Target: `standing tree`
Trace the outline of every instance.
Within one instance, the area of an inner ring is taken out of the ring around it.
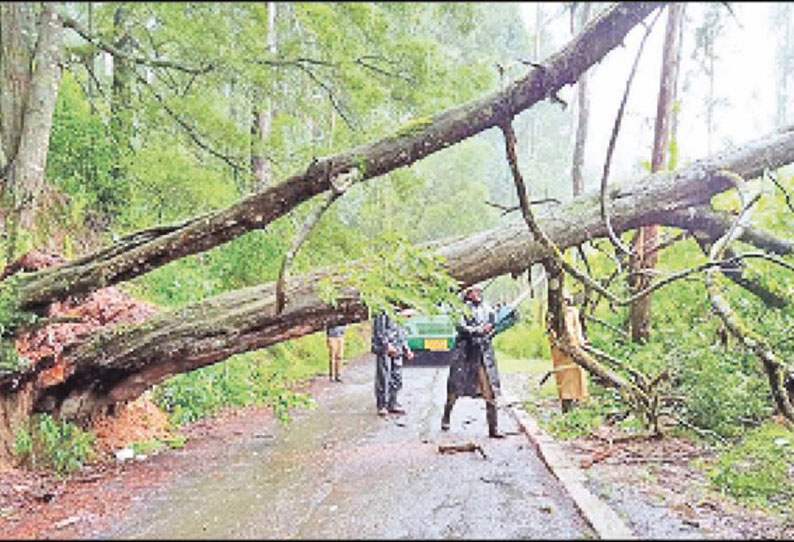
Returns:
[[[576,136],[574,147],[571,170],[572,174],[573,192],[574,197],[580,195],[584,189],[584,180],[582,174],[584,159],[587,134],[589,111],[589,107],[587,89],[587,73],[584,72],[577,83],[577,102],[578,108]],[[582,29],[590,18],[590,3],[583,3],[580,7],[579,23],[578,28]]]
[[[670,140],[670,128],[672,123],[673,107],[676,92],[680,44],[679,40],[685,4],[671,3],[668,7],[668,18],[663,49],[659,91],[658,95],[651,164],[651,172],[658,172],[665,168]],[[630,283],[631,290],[634,294],[646,288],[650,282],[649,277],[656,265],[658,257],[659,227],[655,224],[638,229],[632,241],[632,255],[630,265],[633,272]],[[636,342],[647,341],[650,333],[651,309],[651,296],[643,296],[631,304],[629,321],[632,340]]]
[[[0,103],[0,140],[3,154],[0,158],[0,178],[5,226],[7,234],[7,257],[14,255],[18,228],[32,228],[39,196],[43,186],[52,117],[61,76],[62,26],[54,4],[3,3],[0,7]]]

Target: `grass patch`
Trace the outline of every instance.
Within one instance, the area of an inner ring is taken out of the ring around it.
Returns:
[[[94,458],[96,454],[94,447],[95,437],[93,433],[82,429],[72,422],[58,421],[48,414],[42,414],[33,418],[30,425],[30,429],[20,428],[16,433],[12,450],[15,456],[21,463],[26,464],[35,469],[40,467],[49,468],[60,474],[67,474],[80,468],[88,461]]]
[[[137,455],[150,455],[165,448],[178,449],[183,447],[187,439],[184,435],[177,434],[167,437],[150,439],[145,441],[135,442],[130,445],[136,456]]]
[[[311,377],[327,374],[328,354],[324,332],[319,332],[293,340],[280,343],[266,349],[233,356],[227,360],[187,373],[173,376],[156,387],[153,396],[155,403],[168,413],[170,422],[179,425],[212,415],[224,407],[242,407],[254,404],[271,406],[279,420],[285,423],[290,420],[290,410],[296,407],[313,406],[313,400],[308,394],[294,392],[294,388]],[[368,346],[369,336],[365,337],[360,326],[354,325],[347,328],[345,334],[345,359],[349,360],[364,352]]]
[[[734,496],[741,502],[767,510],[790,511],[794,497],[794,433],[782,426],[772,423],[766,423],[750,431],[736,446],[721,454],[712,466],[706,470],[707,478],[724,493]]]

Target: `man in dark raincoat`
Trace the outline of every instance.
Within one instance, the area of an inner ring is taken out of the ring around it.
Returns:
[[[445,431],[449,429],[451,412],[457,397],[465,396],[472,397],[483,397],[486,402],[486,417],[490,437],[499,438],[504,436],[498,429],[496,398],[500,393],[500,381],[490,334],[494,326],[494,313],[488,305],[482,301],[482,286],[474,285],[464,292],[464,301],[471,311],[471,316],[463,315],[457,326],[457,336],[451,361],[447,385],[447,398],[440,428]]]
[[[375,395],[378,415],[383,416],[389,413],[396,414],[406,414],[404,410],[397,400],[397,395],[402,386],[402,369],[403,359],[412,359],[413,353],[408,346],[404,328],[394,321],[384,312],[380,312],[373,320],[373,328],[371,342],[371,351],[376,354]],[[400,313],[404,316],[410,316],[410,310],[406,309]]]

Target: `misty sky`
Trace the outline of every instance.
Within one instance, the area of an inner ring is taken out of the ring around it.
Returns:
[[[734,3],[735,20],[725,9],[724,31],[717,39],[717,48],[720,59],[715,69],[715,95],[722,103],[715,111],[715,133],[712,143],[713,152],[760,137],[774,130],[776,76],[774,69],[776,41],[771,24],[771,3]],[[616,183],[643,171],[640,163],[650,158],[664,34],[667,18],[666,10],[657,21],[646,43],[635,75],[612,162],[610,181]],[[629,73],[645,29],[639,24],[627,37],[624,46],[611,51],[601,63],[590,70],[590,120],[585,162],[587,188],[598,186],[612,128]],[[681,164],[707,155],[707,136],[705,110],[708,81],[691,55],[695,45],[694,28],[708,4],[688,3],[686,9],[687,22],[684,30],[682,60],[679,77],[679,97],[681,101],[678,138]],[[556,50],[571,38],[566,15],[548,25],[552,43],[544,44],[544,55]],[[535,3],[523,3],[524,24],[534,33]],[[560,4],[546,3],[541,7],[545,14],[559,11]],[[559,95],[571,103],[574,96],[573,88],[566,88]]]

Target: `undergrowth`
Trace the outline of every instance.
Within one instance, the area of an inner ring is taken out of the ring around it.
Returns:
[[[29,466],[34,469],[39,468],[49,469],[61,474],[67,474],[80,468],[87,462],[94,458],[96,454],[94,447],[95,437],[93,433],[82,429],[74,423],[66,421],[57,421],[47,413],[32,417],[29,429],[21,428],[16,432],[12,450],[15,456],[21,463]]]
[[[233,356],[227,360],[187,373],[176,375],[155,387],[153,396],[155,403],[169,414],[169,419],[175,426],[211,415],[224,407],[241,407],[254,404],[271,406],[279,420],[284,423],[289,422],[291,409],[301,406],[310,406],[314,403],[308,394],[293,391],[298,384],[306,379],[326,372],[328,356],[324,332],[319,332],[261,350]],[[363,352],[366,347],[365,340],[357,326],[349,326],[345,334],[345,358],[349,359]]]

